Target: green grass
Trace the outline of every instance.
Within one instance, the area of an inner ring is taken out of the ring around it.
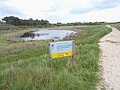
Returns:
[[[68,64],[68,63],[71,59],[70,57],[58,59],[54,59],[51,67],[50,65],[49,52],[47,43],[49,42],[45,41],[21,42],[14,42],[6,39],[10,36],[8,35],[13,35],[25,32],[24,30],[20,31],[13,31],[7,32],[0,34],[0,90],[96,90],[96,86],[100,79],[98,74],[99,68],[98,62],[99,58],[99,55],[100,51],[98,43],[100,38],[111,31],[110,29],[104,26],[91,26],[87,27],[75,27],[70,29],[72,29],[80,31],[81,32],[71,38],[75,40],[76,46],[76,63],[74,64]]]
[[[118,28],[116,29],[120,30],[120,23],[115,23],[117,24],[112,24],[112,26]]]
[[[5,23],[0,21],[0,30],[13,30],[18,29],[16,26],[8,24]]]

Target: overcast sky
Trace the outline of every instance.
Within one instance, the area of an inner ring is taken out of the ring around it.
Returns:
[[[51,23],[60,22],[66,23],[67,22],[85,22],[102,21],[113,22],[120,21],[120,0],[0,0],[0,19],[1,19],[6,16],[16,16],[23,19],[33,18],[34,19],[45,19],[50,21]]]

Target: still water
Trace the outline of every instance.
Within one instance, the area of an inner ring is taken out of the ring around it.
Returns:
[[[39,30],[25,33],[20,37],[25,41],[34,40],[51,40],[49,39],[56,40],[61,40],[70,35],[71,34],[77,33],[75,31],[67,30],[50,30],[47,29],[43,30]]]

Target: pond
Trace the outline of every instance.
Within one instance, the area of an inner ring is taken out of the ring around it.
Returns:
[[[35,40],[61,40],[65,39],[71,35],[77,33],[75,31],[67,30],[53,30],[47,29],[43,29],[41,30],[33,31],[24,33],[21,37],[24,41]]]

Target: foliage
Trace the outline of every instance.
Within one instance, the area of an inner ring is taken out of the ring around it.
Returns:
[[[104,26],[90,26],[86,27],[75,27],[70,29],[73,30],[79,31],[81,32],[71,38],[75,39],[76,47],[76,63],[72,64],[67,62],[71,60],[71,58],[70,57],[66,58],[56,59],[53,60],[52,66],[50,66],[49,54],[48,46],[48,42],[46,41],[18,42],[7,41],[7,39],[10,35],[14,35],[22,32],[22,33],[27,31],[21,30],[23,31],[17,31],[4,33],[0,35],[0,86],[0,90],[95,90],[97,84],[99,80],[99,77],[97,73],[99,69],[98,62],[100,50],[99,49],[98,43],[100,38],[111,31],[110,29]],[[33,48],[28,46],[33,45]],[[12,51],[16,50],[15,51],[15,52]],[[25,47],[27,48],[22,48]]]
[[[68,26],[72,26],[85,25],[104,25],[106,23],[104,22],[83,22],[85,23],[79,22],[73,22],[71,23],[67,23]]]
[[[17,27],[13,25],[7,24],[1,21],[0,22],[0,30],[13,30],[17,29]]]
[[[120,23],[114,23],[116,24],[112,24],[112,26],[118,28],[116,29],[120,30]]]
[[[19,19],[18,17],[10,16],[9,17],[5,17],[1,20],[6,21],[7,24],[11,24],[17,26],[29,26],[42,25],[49,25],[49,21],[45,20],[41,19],[43,20],[37,20],[39,19],[34,20],[31,18],[27,20]]]

